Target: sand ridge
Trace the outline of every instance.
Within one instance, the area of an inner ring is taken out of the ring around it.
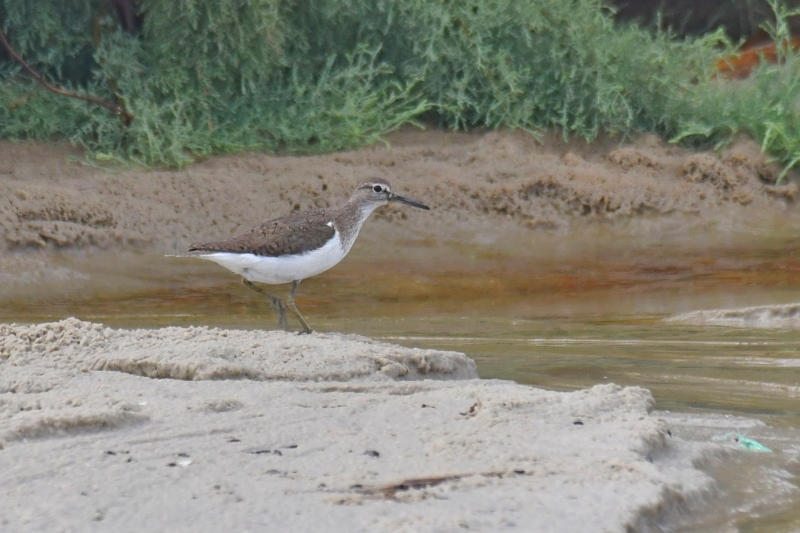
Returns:
[[[59,322],[29,325],[0,325],[0,360],[4,366],[0,376],[0,393],[10,393],[9,398],[25,398],[27,394],[58,398],[59,384],[91,371],[120,372],[154,379],[207,380],[359,381],[425,379],[477,379],[476,363],[459,352],[411,349],[374,341],[355,335],[319,334],[299,336],[281,331],[231,331],[205,327],[165,328],[154,330],[117,330],[71,318]],[[95,395],[93,390],[88,395],[77,403],[71,398],[62,404],[30,403],[23,401],[6,402],[0,418],[8,424],[5,435],[0,431],[0,438],[15,439],[79,431],[84,427],[115,426],[141,418],[136,407]]]

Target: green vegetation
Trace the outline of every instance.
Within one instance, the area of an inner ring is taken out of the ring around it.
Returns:
[[[118,158],[148,165],[181,166],[208,154],[249,149],[301,153],[351,148],[371,142],[400,125],[417,121],[458,129],[471,127],[554,128],[591,140],[602,132],[624,135],[644,130],[697,145],[721,143],[739,131],[749,132],[785,165],[800,162],[800,126],[797,103],[800,96],[800,69],[763,66],[745,83],[713,78],[715,60],[731,50],[718,35],[692,40],[679,40],[638,27],[617,25],[601,0],[457,0],[338,0],[318,3],[271,0],[142,0],[142,29],[126,32],[107,0],[40,0],[36,3],[0,0],[0,25],[14,47],[38,72],[57,85],[122,105],[135,116],[129,125],[102,107],[48,92],[24,73],[10,57],[0,54],[0,137],[42,139],[65,136],[99,159]],[[773,29],[778,38],[789,38],[781,21]],[[797,63],[793,52],[786,53],[788,63]]]

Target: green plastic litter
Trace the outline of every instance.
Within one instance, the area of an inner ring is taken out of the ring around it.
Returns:
[[[751,451],[770,453],[772,453],[772,450],[755,440],[746,437],[736,432],[731,432],[723,435],[713,437],[712,440],[717,441],[723,441],[732,438],[739,444],[740,448]]]
[[[737,440],[741,448],[753,451],[762,452],[772,453],[772,450],[769,448],[756,441],[743,436],[739,436]]]

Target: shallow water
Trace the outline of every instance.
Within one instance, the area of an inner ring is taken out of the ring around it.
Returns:
[[[321,331],[353,332],[405,345],[463,351],[475,359],[482,377],[512,380],[564,391],[608,382],[648,387],[676,437],[705,442],[726,436],[732,451],[704,465],[716,478],[720,491],[665,517],[667,529],[682,531],[800,531],[800,330],[730,328],[665,322],[666,317],[691,310],[800,302],[800,260],[793,243],[775,241],[770,246],[738,248],[723,247],[645,248],[622,254],[612,248],[586,255],[577,250],[543,261],[522,253],[511,254],[487,250],[477,254],[455,246],[433,260],[423,255],[375,259],[358,252],[333,271],[302,283],[296,302],[312,326]],[[275,321],[264,301],[218,267],[198,261],[145,255],[64,256],[47,259],[62,279],[6,284],[0,293],[0,322],[49,321],[71,316],[119,327],[206,325],[242,328],[274,327]],[[774,449],[774,453],[737,451],[734,434],[744,435]]]

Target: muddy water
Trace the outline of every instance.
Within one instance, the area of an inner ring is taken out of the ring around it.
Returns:
[[[663,321],[671,315],[693,310],[800,302],[800,245],[780,239],[760,241],[760,246],[728,246],[638,247],[626,242],[624,252],[611,246],[557,251],[553,246],[545,261],[530,251],[505,252],[454,244],[433,255],[430,249],[373,258],[362,248],[333,271],[302,283],[297,302],[312,326],[322,331],[354,332],[410,346],[461,350],[476,359],[481,377],[509,379],[548,388],[567,390],[608,382],[650,388],[675,437],[701,442],[727,442],[729,451],[701,465],[715,476],[719,490],[670,513],[657,526],[679,531],[800,531],[800,330],[730,328],[686,325]],[[133,254],[47,257],[51,270],[60,273],[49,281],[7,284],[0,294],[0,321],[46,321],[72,316],[122,327],[151,327],[167,325],[209,325],[244,328],[275,326],[267,305],[218,266],[193,260]],[[774,450],[771,454],[737,449],[736,434],[752,438]]]

